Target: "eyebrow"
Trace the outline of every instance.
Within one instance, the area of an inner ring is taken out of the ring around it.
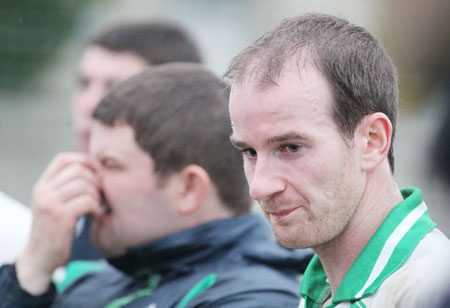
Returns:
[[[305,142],[308,141],[308,138],[296,132],[287,132],[287,133],[277,136],[275,136],[269,139],[264,144],[268,145],[286,142],[299,141]],[[252,148],[246,142],[239,140],[233,135],[230,135],[230,140],[234,147],[239,148],[237,149],[248,148]]]
[[[239,140],[234,137],[233,133],[230,137],[230,140],[233,146],[238,149],[248,148],[249,146],[244,142]]]
[[[269,139],[266,143],[266,144],[270,144],[281,143],[295,140],[302,141],[306,141],[309,139],[304,136],[296,132],[287,132],[287,133],[277,136],[275,136]]]

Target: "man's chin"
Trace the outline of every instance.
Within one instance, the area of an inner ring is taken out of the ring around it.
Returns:
[[[91,229],[91,233],[90,235],[92,242],[97,249],[107,256],[118,256],[125,253],[126,249],[121,246],[115,239],[111,237],[112,232],[104,229],[101,224],[96,223],[94,220]]]
[[[109,257],[113,257],[123,255],[126,251],[126,249],[121,247],[118,244],[114,243],[110,240],[103,239],[98,237],[96,237],[93,235],[91,235],[92,241],[95,247],[105,255]]]
[[[117,257],[125,254],[126,252],[126,250],[124,249],[120,250],[114,249],[109,249],[105,248],[101,251],[108,257]]]
[[[313,243],[309,240],[302,238],[299,237],[297,231],[292,234],[288,234],[286,229],[284,227],[284,230],[278,230],[274,229],[274,233],[275,237],[280,245],[286,248],[291,249],[310,248]]]

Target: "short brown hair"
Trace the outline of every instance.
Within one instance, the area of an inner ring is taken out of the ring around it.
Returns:
[[[95,45],[113,52],[132,52],[142,58],[150,64],[154,65],[172,62],[191,62],[198,63],[202,62],[199,51],[193,40],[182,27],[175,23],[167,21],[153,21],[149,22],[141,22],[118,24],[106,29],[93,37],[88,43],[88,45]]]
[[[189,164],[199,165],[207,171],[225,205],[237,215],[249,212],[251,202],[240,155],[230,143],[231,126],[228,109],[229,90],[224,82],[198,64],[172,63],[149,68],[137,75],[112,87],[109,92],[97,107],[93,115],[95,119],[107,125],[123,122],[133,127],[136,140],[140,147],[148,153],[155,162],[155,172],[163,178],[180,171]]]
[[[394,138],[398,105],[398,94],[397,75],[393,63],[378,40],[361,27],[356,26],[341,18],[323,14],[308,14],[297,17],[286,19],[236,56],[232,61],[225,75],[230,81],[239,83],[246,77],[252,76],[264,84],[270,83],[275,84],[289,60],[306,61],[305,57],[312,62],[328,81],[331,86],[334,98],[333,115],[342,135],[347,139],[351,139],[357,126],[366,115],[376,112],[381,112],[387,115],[393,125],[392,143]],[[391,144],[388,155],[391,171],[394,172],[394,164],[393,145]]]

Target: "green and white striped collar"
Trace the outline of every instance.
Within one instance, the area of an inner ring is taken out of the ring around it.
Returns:
[[[423,200],[421,191],[416,188],[405,188],[401,190],[404,200],[392,210],[353,264],[347,273],[333,298],[332,303],[329,307],[334,307],[341,302],[355,301],[373,294],[385,280],[399,268],[411,254],[422,238],[436,226],[429,216],[428,210]],[[326,297],[325,291],[330,289],[326,279],[326,275],[319,258],[315,255],[309,265],[303,278],[300,293],[305,300],[305,308],[319,307],[323,301],[322,297]]]

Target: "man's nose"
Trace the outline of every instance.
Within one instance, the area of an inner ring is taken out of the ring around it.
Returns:
[[[263,202],[271,197],[276,194],[285,190],[285,182],[282,176],[278,171],[275,164],[268,159],[259,159],[256,163],[254,167],[253,173],[249,183],[249,191],[252,198],[260,202]]]

